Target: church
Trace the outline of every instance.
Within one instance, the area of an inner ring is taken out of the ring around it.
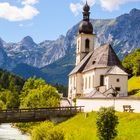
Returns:
[[[76,97],[86,97],[93,98],[97,97],[101,98],[110,97],[112,96],[111,93],[115,92],[117,97],[127,96],[128,94],[128,75],[124,70],[123,66],[122,66],[120,61],[110,44],[105,44],[95,49],[95,42],[94,44],[95,35],[93,32],[93,27],[91,23],[89,18],[90,14],[90,8],[88,4],[86,3],[83,8],[83,19],[80,24],[77,38],[76,53],[76,61],[75,68],[71,71],[69,75],[68,96],[69,99],[72,99]]]

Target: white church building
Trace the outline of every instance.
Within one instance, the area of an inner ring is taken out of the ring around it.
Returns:
[[[79,26],[79,32],[77,37],[76,56],[76,65],[74,69],[70,72],[69,76],[68,97],[70,99],[72,99],[76,97],[91,97],[89,98],[99,97],[103,98],[109,96],[113,96],[109,93],[116,92],[117,92],[117,96],[126,96],[129,94],[127,93],[128,87],[128,75],[124,70],[119,59],[118,58],[110,44],[106,44],[99,47],[95,49],[94,39],[95,35],[93,32],[93,27],[91,23],[89,18],[90,12],[89,13],[90,8],[87,3],[86,3],[83,8],[83,19],[81,22]]]

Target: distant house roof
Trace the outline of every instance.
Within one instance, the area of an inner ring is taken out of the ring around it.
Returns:
[[[118,67],[122,68],[122,67],[121,63],[116,54],[112,48],[110,44],[106,44],[102,46],[87,54],[83,60],[73,69],[69,75],[72,75],[73,74],[82,72],[87,71],[91,69],[102,67],[114,66],[118,66]]]

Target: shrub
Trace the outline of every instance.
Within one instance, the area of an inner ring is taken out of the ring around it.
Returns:
[[[113,139],[117,136],[117,132],[116,127],[118,123],[118,118],[115,114],[115,111],[113,107],[109,107],[109,108],[102,107],[97,114],[97,118],[96,122],[97,128],[97,136],[98,136],[100,140],[109,140]]]
[[[64,140],[64,135],[60,129],[57,129],[55,128],[53,123],[49,122],[44,122],[34,128],[32,132],[32,140]]]

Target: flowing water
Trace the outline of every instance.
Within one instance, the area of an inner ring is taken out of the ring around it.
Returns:
[[[21,134],[21,133],[18,129],[14,128],[12,128],[10,124],[1,124],[0,127],[0,140],[31,140],[29,136]]]

